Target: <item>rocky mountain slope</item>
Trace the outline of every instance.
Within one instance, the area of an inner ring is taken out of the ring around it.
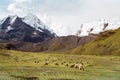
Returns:
[[[0,21],[0,38],[1,40],[12,41],[20,42],[23,41],[28,42],[32,42],[34,43],[43,41],[47,38],[55,37],[57,35],[48,27],[38,18],[35,15],[29,14],[23,18],[21,18],[17,16],[9,16]]]
[[[63,51],[61,52],[73,49],[79,46],[80,45],[81,45],[85,44],[94,39],[95,39],[96,35],[91,35],[83,37],[73,36],[73,35],[71,36],[66,36],[51,38],[47,39],[44,41],[38,43],[24,42],[17,43],[13,42],[2,42],[2,43],[5,47],[7,49],[17,50],[24,51],[33,51],[38,52],[45,51],[49,52],[53,51],[51,52],[56,51],[56,52],[59,51],[59,52]]]

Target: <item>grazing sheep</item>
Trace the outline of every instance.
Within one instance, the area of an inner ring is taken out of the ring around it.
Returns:
[[[60,64],[56,63],[54,64],[58,66]]]
[[[80,69],[78,70],[83,70],[84,71],[83,63],[79,64],[75,64],[74,67],[75,68]]]
[[[39,61],[35,61],[34,63],[39,63]]]
[[[46,63],[43,65],[48,65],[50,63]]]
[[[78,68],[79,64],[74,64],[74,68]]]
[[[63,65],[65,63],[60,63]]]
[[[69,67],[71,68],[75,68],[81,70],[85,71],[84,70],[83,63],[80,64],[78,63],[74,64],[73,64]]]
[[[65,63],[67,62],[62,62]]]
[[[70,67],[70,68],[74,68],[75,64],[72,64]]]
[[[68,67],[70,65],[67,64],[64,66]]]

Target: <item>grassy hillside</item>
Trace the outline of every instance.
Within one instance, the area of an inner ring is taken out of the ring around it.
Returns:
[[[107,31],[100,33],[100,34],[96,39],[92,41],[87,44],[80,46],[73,50],[72,51],[71,53],[74,54],[87,54],[102,55],[120,55],[120,28],[116,30],[113,30]]]
[[[8,51],[4,50],[0,50],[0,80],[119,80],[120,78],[120,57],[118,56],[100,56],[82,55],[71,55],[63,54],[45,53],[38,53],[26,52]],[[85,71],[79,70],[74,68],[70,68],[70,65],[74,64],[77,62],[81,62],[81,60],[84,64]]]

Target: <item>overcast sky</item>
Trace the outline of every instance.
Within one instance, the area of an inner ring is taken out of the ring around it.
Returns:
[[[0,0],[0,18],[2,18],[6,16],[11,15],[17,14],[19,16],[24,16],[29,13],[32,13],[38,16],[42,21],[48,25],[50,25],[50,29],[51,28],[59,35],[68,35],[73,34],[78,30],[79,30],[81,24],[84,23],[94,21],[101,19],[119,19],[120,21],[120,0]]]

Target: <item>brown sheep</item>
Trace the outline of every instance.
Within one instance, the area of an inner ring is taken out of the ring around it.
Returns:
[[[39,61],[36,62],[39,63]]]
[[[33,62],[36,63],[36,62],[37,61]]]
[[[34,63],[39,63],[39,61],[35,61]]]
[[[70,67],[70,68],[74,68],[75,64],[72,64]]]
[[[64,63],[61,63],[62,66]]]
[[[58,66],[60,64],[56,63],[54,64]]]
[[[62,62],[65,63],[67,62]]]
[[[48,65],[50,63],[46,63],[43,65]]]

